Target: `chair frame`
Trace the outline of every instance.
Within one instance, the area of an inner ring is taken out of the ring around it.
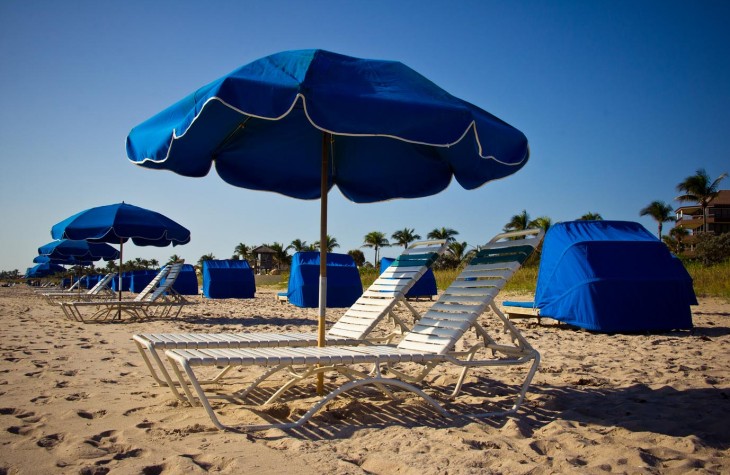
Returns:
[[[473,260],[397,345],[377,345],[248,349],[181,349],[164,351],[187,401],[193,406],[201,404],[216,427],[220,429],[254,431],[272,428],[289,429],[300,427],[335,397],[356,387],[373,385],[389,397],[396,398],[387,387],[396,387],[416,394],[444,417],[465,417],[448,411],[416,385],[439,364],[448,363],[461,367],[462,371],[450,397],[455,398],[461,391],[467,372],[470,368],[531,364],[513,404],[508,410],[471,414],[466,417],[478,419],[515,413],[522,404],[540,361],[540,355],[494,303],[494,298],[542,239],[543,230],[528,230],[497,235]],[[210,403],[210,397],[199,382],[194,367],[260,367],[269,368],[240,394],[244,398],[263,381],[279,371],[287,371],[293,376],[266,403],[276,402],[290,387],[318,373],[335,372],[346,377],[349,381],[333,390],[317,402],[301,417],[293,422],[233,426],[222,423]],[[512,345],[498,344],[476,320],[488,309],[497,316],[511,337]],[[453,351],[454,346],[469,328],[474,328],[481,341],[465,351]],[[400,363],[417,363],[423,368],[413,376],[396,368]],[[489,359],[475,359],[479,350],[486,350]],[[352,365],[369,365],[372,369],[368,372],[356,369]],[[174,384],[169,387],[179,399],[184,400]],[[394,377],[382,376],[385,370]]]
[[[408,331],[408,327],[393,311],[396,306],[402,305],[418,319],[419,313],[405,300],[405,295],[445,251],[447,246],[446,239],[413,242],[391,266],[387,268],[331,328],[325,336],[328,344],[351,345],[388,342]],[[155,382],[163,387],[175,385],[157,350],[204,348],[254,348],[287,346],[296,347],[317,345],[317,334],[313,332],[283,333],[258,333],[230,333],[216,334],[194,333],[135,334],[133,339]],[[394,328],[387,336],[375,339],[366,338],[387,315]],[[200,381],[201,385],[219,382],[231,368],[224,369],[212,379]]]

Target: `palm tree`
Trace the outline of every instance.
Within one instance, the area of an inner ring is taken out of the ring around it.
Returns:
[[[658,222],[658,236],[661,241],[662,235],[663,223],[673,221],[674,219],[672,207],[663,201],[654,201],[639,211],[640,216],[649,216]]]
[[[547,232],[551,225],[552,225],[552,221],[550,217],[545,216],[541,216],[531,221],[528,226],[531,228],[537,228],[541,229],[546,232]]]
[[[369,247],[374,248],[375,252],[375,260],[373,264],[377,268],[379,260],[379,249],[382,247],[388,247],[391,245],[387,239],[385,233],[380,232],[376,231],[372,231],[364,237],[364,243],[362,247]]]
[[[689,230],[681,226],[672,228],[668,233],[670,238],[674,240],[674,252],[677,254],[681,253],[684,249],[684,245],[683,241],[690,234]]]
[[[251,246],[249,246],[243,243],[239,243],[234,250],[234,255],[244,260],[248,260],[249,257],[251,257],[251,250],[254,248]]]
[[[201,256],[197,263],[200,268],[202,268],[203,264],[204,261],[213,260],[215,260],[215,256],[211,253]]]
[[[176,254],[172,254],[174,255],[170,256],[167,262],[167,264],[171,264],[182,260],[182,258]]]
[[[407,248],[410,243],[417,240],[421,239],[420,235],[416,234],[414,229],[405,228],[395,232],[390,237],[395,240],[395,244],[399,245],[403,245],[404,248]]]
[[[697,170],[695,175],[689,176],[677,185],[677,191],[684,193],[674,199],[681,202],[693,202],[698,203],[702,211],[703,223],[703,231],[708,231],[707,227],[706,210],[709,204],[719,193],[718,187],[720,182],[729,174],[723,173],[711,182],[709,176],[703,168]]]
[[[156,259],[150,259],[149,262],[150,266],[155,269],[157,269],[159,266],[159,261]]]
[[[455,241],[448,244],[448,249],[451,254],[456,261],[461,262],[464,258],[466,249],[468,246],[467,242],[459,242]]]
[[[312,250],[313,246],[307,244],[306,241],[303,241],[299,239],[294,239],[287,248],[288,249],[293,249],[295,253],[296,252],[308,251]]]
[[[579,218],[578,220],[592,221],[595,220],[603,220],[603,216],[599,213],[589,212]]]
[[[427,238],[430,239],[442,239],[448,241],[446,242],[451,242],[455,241],[455,236],[459,234],[457,230],[450,228],[443,227],[439,229],[437,228],[428,233]]]
[[[358,249],[354,249],[356,250],[351,250],[346,253],[351,256],[357,267],[361,267],[364,265],[365,261],[365,257],[362,251]]]
[[[507,232],[512,231],[520,231],[525,230],[529,228],[531,222],[530,217],[526,210],[523,210],[522,212],[516,215],[512,216],[509,222],[504,226],[503,231]]]
[[[328,234],[327,236],[327,240],[325,252],[332,252],[335,248],[339,247],[339,244],[337,243],[337,239],[333,237]],[[312,250],[320,249],[320,241],[315,241],[315,242],[312,247]]]
[[[272,244],[265,245],[274,251],[275,251],[273,258],[279,269],[283,266],[287,266],[291,264],[291,256],[289,256],[287,252],[288,248],[284,248],[284,245],[281,243],[275,242]]]

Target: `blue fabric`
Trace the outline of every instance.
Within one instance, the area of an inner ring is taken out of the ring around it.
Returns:
[[[75,258],[85,261],[96,261],[102,258],[107,261],[118,259],[119,255],[119,251],[107,244],[99,242],[97,243],[80,240],[60,239],[46,244],[38,248],[39,255],[45,255],[54,258]]]
[[[124,272],[121,277],[122,283],[122,291],[130,291],[131,281],[131,276],[132,276],[131,272]],[[119,276],[115,276],[112,280],[111,287],[113,291],[117,292],[119,289]]]
[[[210,298],[222,299],[227,298],[255,298],[255,281],[253,272],[246,260],[208,260],[203,262],[203,292],[205,297]]]
[[[199,289],[197,277],[194,266],[190,264],[184,264],[178,276],[173,285],[173,289],[179,294],[184,295],[198,295]]]
[[[406,294],[406,298],[427,297],[431,297],[438,294],[435,276],[432,269],[429,268]],[[381,259],[380,270],[381,275],[396,259],[385,257]]]
[[[542,315],[589,330],[607,332],[655,331],[692,328],[690,305],[697,305],[691,278],[679,259],[673,256],[664,244],[638,223],[617,221],[576,221],[554,224],[547,233],[544,240],[535,298],[535,303]]]
[[[502,306],[513,307],[524,308],[528,308],[530,309],[535,308],[535,302],[533,301],[526,302],[518,301],[504,301]]]
[[[129,274],[129,291],[134,293],[138,293],[142,291],[152,280],[158,273],[160,271],[150,270],[136,270],[124,274]]]
[[[190,240],[190,233],[187,229],[170,219],[159,213],[132,205],[124,203],[120,203],[111,205],[101,206],[82,211],[52,226],[51,235],[55,239],[88,240],[94,242],[114,243],[127,242],[130,238],[136,245],[143,246],[148,245],[162,247],[172,244],[176,245],[187,244]]]
[[[41,263],[27,269],[25,276],[25,278],[36,278],[43,277],[55,274],[55,273],[66,272],[66,269],[59,265],[51,263]]]
[[[203,87],[132,129],[127,139],[127,155],[132,162],[148,168],[167,169],[186,176],[199,177],[207,175],[214,162],[218,175],[229,184],[250,189],[272,191],[300,199],[319,199],[323,130],[333,133],[328,179],[330,187],[335,186],[351,201],[364,203],[399,198],[413,198],[431,195],[446,189],[453,176],[464,189],[473,189],[489,181],[510,175],[525,165],[529,155],[527,140],[523,133],[480,108],[451,95],[400,62],[360,59],[320,50],[299,50],[282,52],[254,61]]]
[[[331,308],[349,307],[362,295],[363,290],[359,272],[352,257],[346,254],[327,253],[327,296],[326,307]],[[293,255],[288,286],[287,296],[289,303],[299,307],[313,308],[318,306],[319,296],[319,274],[320,252],[298,252]]]
[[[88,266],[93,264],[93,260],[82,260],[72,257],[52,257],[45,255],[38,255],[32,261],[37,264],[42,263],[51,263],[61,265],[71,265]]]

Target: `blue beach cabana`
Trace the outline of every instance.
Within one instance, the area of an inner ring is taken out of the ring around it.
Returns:
[[[349,307],[362,295],[363,290],[359,272],[352,257],[346,254],[327,253],[327,299],[326,304],[327,308]],[[319,252],[298,252],[292,256],[292,263],[286,296],[290,304],[300,307],[317,308],[319,295],[319,272],[320,256]]]
[[[589,330],[609,333],[614,332],[663,331],[693,328],[690,305],[697,305],[691,278],[679,259],[672,255],[664,244],[638,223],[622,221],[574,221],[554,224],[546,234],[543,246],[534,304],[540,315]],[[511,302],[504,302],[508,308]]]
[[[433,296],[438,294],[436,279],[432,269],[429,268],[426,272],[414,285],[406,294],[406,298],[414,298],[425,297],[432,298]],[[381,275],[396,259],[392,258],[382,257],[381,261],[380,270]]]
[[[203,262],[203,293],[206,298],[214,298],[218,299],[229,298],[254,298],[255,294],[255,282],[253,272],[246,260],[208,260]]]

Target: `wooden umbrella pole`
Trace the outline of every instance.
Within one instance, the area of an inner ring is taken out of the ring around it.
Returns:
[[[119,305],[117,314],[116,319],[121,319],[121,312],[122,290],[122,275],[123,253],[123,241],[121,238],[120,241],[119,266],[118,278],[118,282],[119,286],[118,291],[118,295],[120,304]]]
[[[318,347],[325,347],[326,306],[327,284],[327,229],[328,163],[328,149],[330,138],[330,134],[323,131],[322,138],[322,149],[320,211],[320,269],[319,292],[319,299],[318,306],[319,310],[318,321]],[[318,395],[322,395],[324,391],[324,375],[320,372],[317,376],[317,391]]]

